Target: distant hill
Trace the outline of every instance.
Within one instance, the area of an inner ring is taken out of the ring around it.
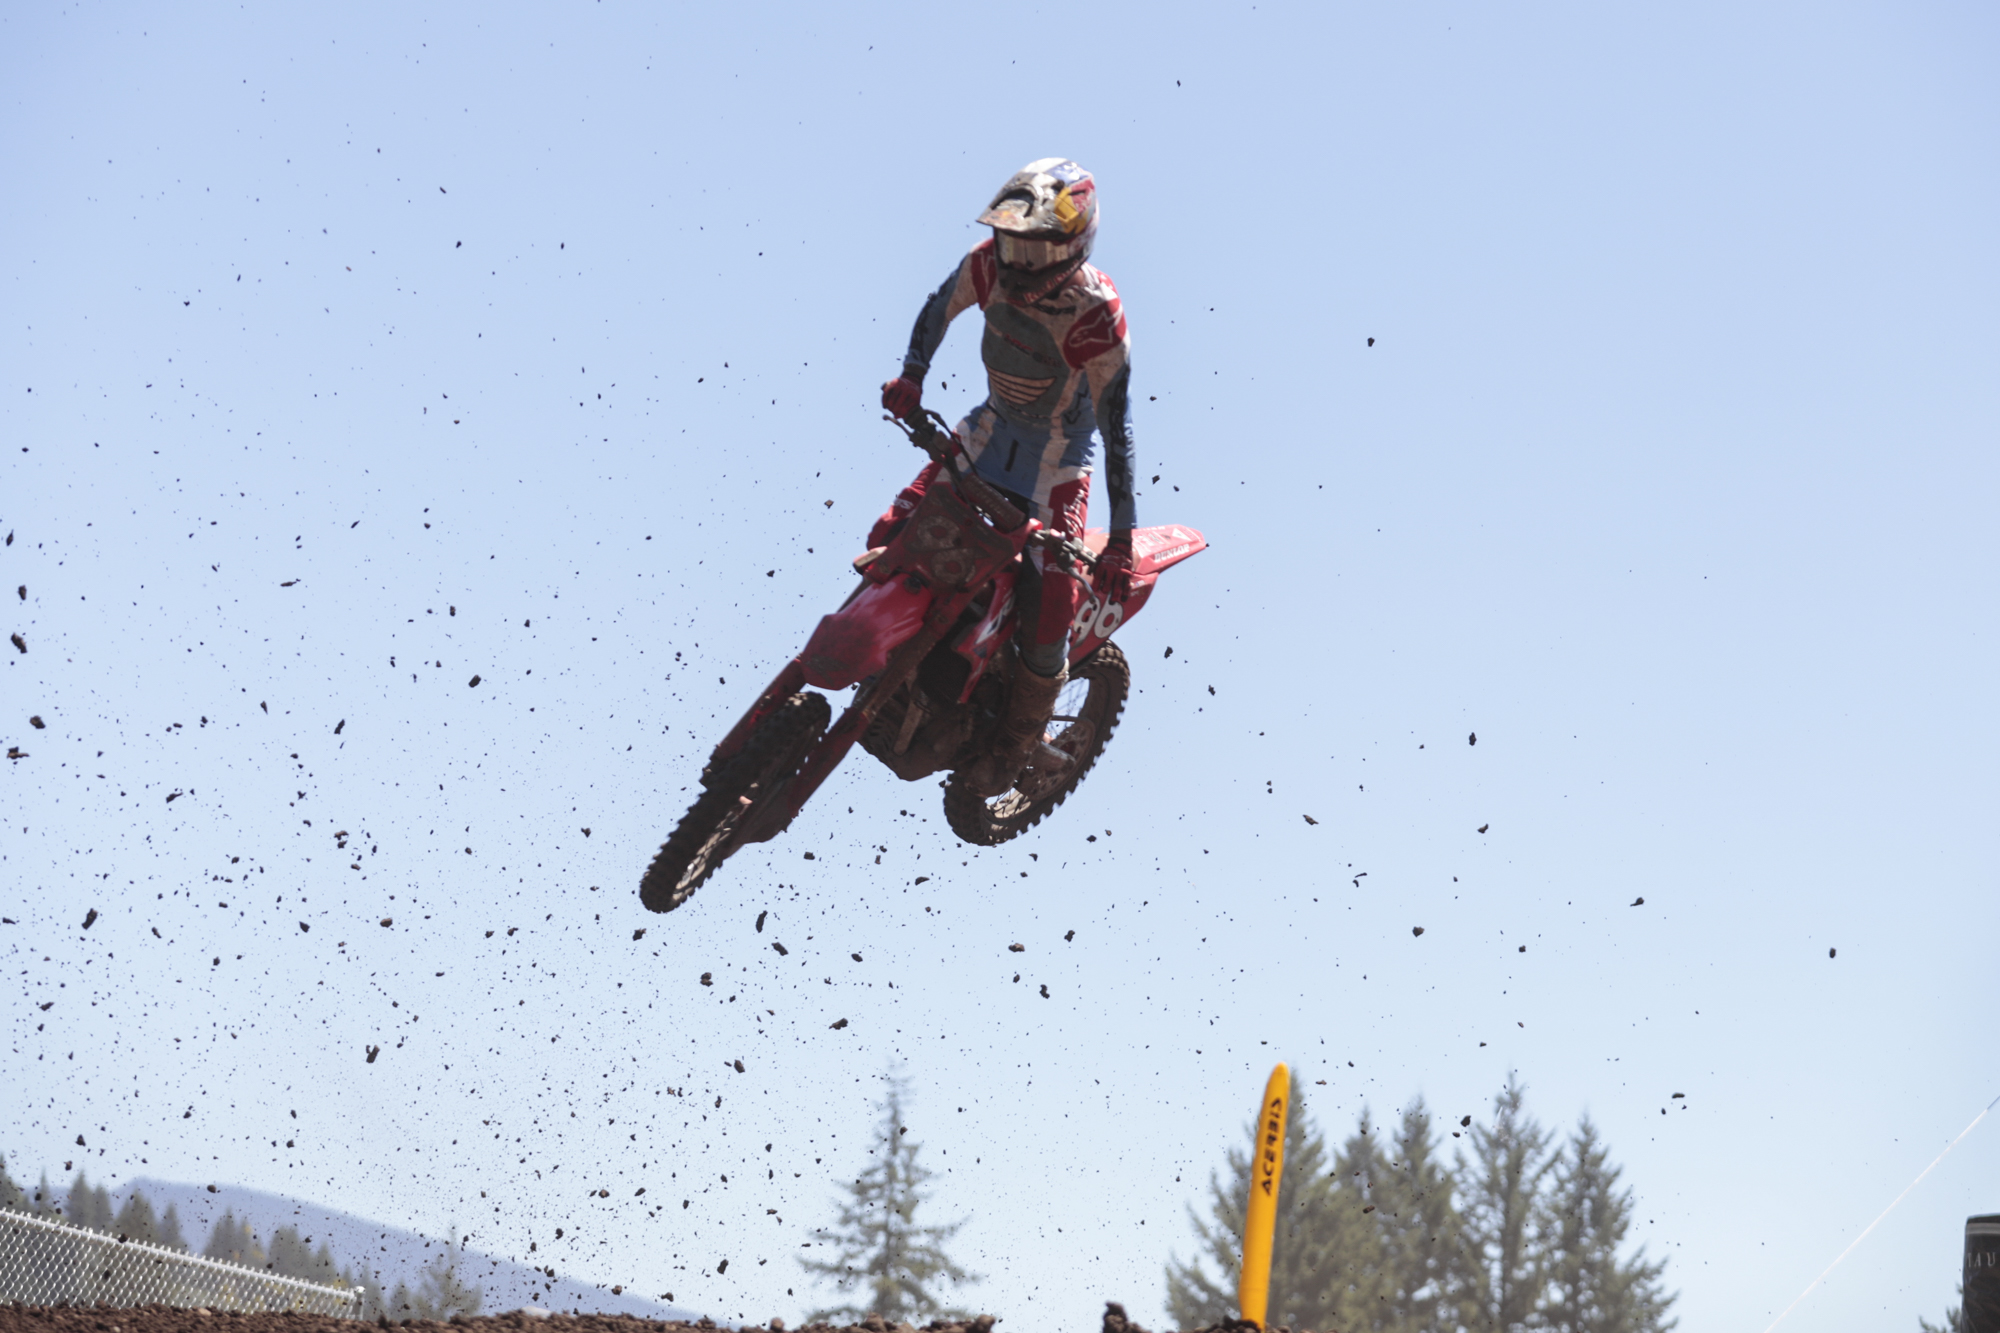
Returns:
[[[248,1224],[262,1243],[279,1227],[296,1226],[311,1248],[327,1243],[339,1268],[365,1271],[387,1293],[400,1279],[416,1289],[422,1268],[436,1256],[448,1237],[429,1237],[324,1206],[250,1188],[220,1186],[215,1194],[204,1186],[140,1176],[113,1190],[115,1205],[141,1190],[159,1214],[170,1204],[177,1207],[186,1239],[197,1253],[216,1221],[227,1210]],[[495,1314],[525,1306],[604,1313],[628,1313],[645,1319],[692,1322],[696,1312],[646,1299],[631,1291],[614,1296],[609,1287],[558,1277],[551,1279],[539,1270],[480,1251],[476,1232],[464,1249],[463,1277],[484,1291],[484,1313]]]

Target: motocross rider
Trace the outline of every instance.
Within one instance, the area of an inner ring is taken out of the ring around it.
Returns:
[[[1111,511],[1108,542],[1094,569],[1093,590],[1118,603],[1130,596],[1135,463],[1129,406],[1129,336],[1119,296],[1109,277],[1087,262],[1098,228],[1099,206],[1093,177],[1073,161],[1046,157],[1029,164],[1008,180],[976,222],[992,228],[925,303],[916,320],[900,376],[882,386],[882,406],[900,418],[919,409],[924,378],[952,320],[975,303],[986,315],[982,353],[989,395],[954,431],[974,470],[1047,527],[1079,541],[1083,534],[1094,446],[1102,434]],[[1016,588],[1019,666],[1013,674],[1007,709],[991,752],[966,771],[965,778],[982,796],[997,796],[1013,786],[1046,728],[1065,681],[1067,633],[1082,601],[1082,589],[1057,565],[1062,556],[1031,546]],[[934,462],[900,493],[869,534],[869,547],[886,546],[908,517],[939,470]]]

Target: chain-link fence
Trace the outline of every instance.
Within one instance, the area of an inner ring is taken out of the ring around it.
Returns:
[[[88,1305],[101,1301],[120,1308],[151,1304],[244,1312],[291,1311],[336,1316],[358,1316],[362,1294],[357,1290],[317,1284],[78,1227],[52,1218],[0,1209],[0,1303]]]

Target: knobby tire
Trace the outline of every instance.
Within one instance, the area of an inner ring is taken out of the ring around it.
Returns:
[[[640,881],[641,904],[653,912],[668,912],[684,903],[745,840],[758,816],[767,814],[766,804],[798,770],[806,755],[825,733],[832,715],[827,697],[810,691],[792,695],[758,726],[738,754],[710,766],[702,774],[705,788],[662,846]]]
[[[1034,826],[1061,804],[1094,765],[1120,720],[1130,686],[1130,667],[1117,645],[1108,642],[1070,669],[1070,680],[1054,712],[1078,719],[1070,723],[1052,722],[1045,741],[1073,753],[1074,764],[1054,788],[1025,792],[1018,786],[996,798],[985,798],[970,787],[961,773],[954,772],[945,784],[944,809],[949,825],[962,840],[980,846],[1001,845]],[[1081,681],[1086,687],[1081,703],[1072,703],[1071,689]],[[1088,725],[1087,736],[1078,731]]]

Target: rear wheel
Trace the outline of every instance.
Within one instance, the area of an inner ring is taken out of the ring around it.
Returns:
[[[824,695],[805,691],[791,696],[755,729],[741,751],[704,772],[704,790],[663,845],[642,878],[640,892],[643,906],[657,913],[678,908],[743,842],[771,838],[781,829],[760,827],[772,816],[772,803],[826,730],[831,717],[830,704]]]
[[[1070,678],[1058,698],[1048,730],[1016,786],[997,798],[987,799],[974,791],[959,772],[951,775],[945,786],[944,808],[949,825],[962,840],[982,846],[998,845],[1021,834],[1061,804],[1094,764],[1119,722],[1129,689],[1130,669],[1118,646],[1108,642],[1070,669]]]

